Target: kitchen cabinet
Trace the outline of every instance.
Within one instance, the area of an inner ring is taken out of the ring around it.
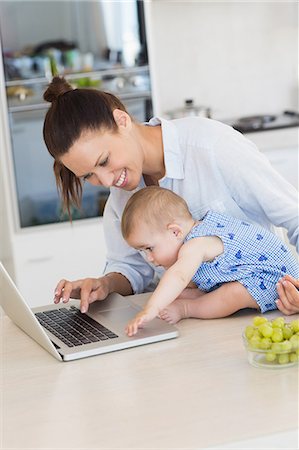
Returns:
[[[32,232],[15,235],[12,245],[15,276],[17,283],[27,302],[32,307],[51,303],[55,287],[58,281],[63,278],[73,280],[88,277],[98,277],[103,273],[106,257],[106,249],[103,232],[102,218],[85,221],[79,221],[72,224],[66,223],[59,226],[50,226],[39,227]]]
[[[265,154],[275,169],[287,180],[298,189],[298,145],[299,127],[292,127],[290,128],[280,129],[268,131],[254,132],[247,135],[246,137],[255,143],[261,152]]]

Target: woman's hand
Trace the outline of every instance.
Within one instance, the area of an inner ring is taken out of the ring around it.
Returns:
[[[61,300],[66,303],[72,298],[80,299],[80,309],[82,313],[86,313],[90,304],[97,300],[102,300],[106,298],[110,292],[109,287],[109,279],[104,276],[99,278],[89,278],[73,281],[69,281],[64,279],[60,280],[55,290],[54,297],[54,303],[58,304]]]
[[[100,278],[87,278],[75,281],[61,280],[56,287],[54,295],[54,303],[58,303],[62,300],[64,303],[68,302],[70,298],[76,298],[81,300],[80,307],[82,313],[86,313],[88,310],[89,304],[99,300],[105,299],[110,293],[115,292],[124,296],[133,294],[132,288],[130,283],[126,277],[119,273],[111,272]]]
[[[279,298],[276,303],[278,308],[283,314],[288,315],[299,313],[299,280],[296,279],[289,275],[285,275],[277,284],[277,290]]]

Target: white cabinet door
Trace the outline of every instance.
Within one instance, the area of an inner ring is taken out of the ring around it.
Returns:
[[[294,186],[298,189],[298,148],[294,147],[288,147],[286,148],[278,149],[274,149],[264,150],[263,152],[267,157],[270,161],[274,168],[287,180]]]
[[[293,128],[289,128],[270,131],[258,132],[248,134],[246,137],[251,140],[258,146],[259,150],[265,154],[275,169],[286,179],[298,189],[298,136],[299,129],[295,127]]]
[[[61,278],[73,280],[88,277],[97,277],[101,275],[105,266],[106,250],[103,233],[102,219],[91,219],[73,225],[65,224],[61,228],[56,226],[43,227],[16,235],[13,243],[14,249],[15,282],[28,303],[32,307],[52,303],[55,286]]]

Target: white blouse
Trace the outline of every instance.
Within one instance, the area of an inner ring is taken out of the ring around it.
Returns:
[[[165,176],[159,183],[161,187],[170,189],[185,199],[194,218],[201,219],[209,209],[257,223],[268,229],[273,225],[287,229],[290,242],[299,249],[298,204],[298,191],[278,173],[253,143],[231,127],[215,120],[204,118],[189,117],[170,121],[158,118],[151,119],[146,125],[153,126],[161,124],[166,172]],[[104,211],[104,229],[107,248],[107,261],[104,273],[115,272],[123,274],[130,282],[134,293],[144,292],[153,279],[155,271],[162,272],[150,265],[138,251],[129,247],[122,237],[120,226],[122,212],[129,197],[137,190],[145,186],[143,178],[137,189],[130,192],[113,187]]]

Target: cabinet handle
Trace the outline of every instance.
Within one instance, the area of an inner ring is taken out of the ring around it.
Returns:
[[[38,263],[42,262],[49,261],[54,258],[51,256],[43,256],[45,257],[40,257],[32,258],[28,259],[27,263]]]

